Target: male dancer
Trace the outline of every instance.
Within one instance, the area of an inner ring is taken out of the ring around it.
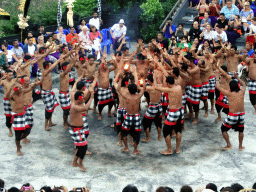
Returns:
[[[73,66],[75,65],[76,61],[76,57],[73,57],[70,65],[68,62],[64,62],[62,65],[62,72],[60,75],[60,84],[59,99],[61,107],[63,110],[63,118],[64,128],[67,129],[68,129],[68,117],[71,104],[69,90],[69,74],[68,74]]]
[[[83,113],[87,112],[89,108],[93,98],[93,94],[94,94],[93,90],[91,88],[91,95],[90,99],[86,105],[84,105],[83,92],[79,91],[76,92],[74,96],[74,102],[72,102],[70,110],[70,129],[69,131],[76,147],[76,152],[72,164],[73,167],[78,167],[83,171],[88,170],[84,167],[83,162],[84,157],[86,153],[87,148],[86,131],[82,124],[84,124],[82,114]]]
[[[2,86],[4,91],[4,98],[3,102],[4,106],[4,113],[6,117],[6,125],[9,130],[9,137],[12,137],[13,135],[11,127],[12,125],[11,120],[11,116],[12,110],[10,100],[6,98],[7,93],[11,86],[15,81],[15,79],[13,79],[13,71],[8,69],[7,68],[6,73],[0,80],[0,86]]]
[[[129,134],[133,137],[134,141],[134,149],[133,154],[136,155],[142,152],[138,150],[137,149],[140,139],[141,125],[141,121],[139,112],[140,108],[139,106],[141,101],[141,97],[143,96],[146,86],[145,80],[143,78],[142,80],[143,84],[143,88],[138,95],[137,93],[136,95],[137,89],[137,85],[133,83],[128,86],[129,93],[127,94],[124,93],[120,91],[121,89],[121,83],[123,78],[123,74],[120,74],[119,77],[120,81],[119,81],[117,90],[124,99],[126,99],[125,104],[125,105],[127,109],[127,114],[125,115],[123,125],[122,123],[121,137],[123,140],[125,147],[125,148],[121,150],[124,152],[128,152],[129,150],[127,140],[127,135]]]
[[[234,79],[230,81],[229,86],[230,84],[230,91],[228,90],[223,89],[220,85],[218,81],[216,83],[216,88],[220,90],[224,95],[226,95],[229,101],[229,113],[225,120],[223,122],[221,129],[224,139],[226,140],[227,146],[222,148],[223,150],[227,150],[232,149],[232,146],[230,142],[228,133],[226,132],[231,128],[235,130],[235,131],[239,131],[239,151],[241,151],[245,149],[242,145],[244,134],[243,135],[244,127],[244,121],[245,117],[244,106],[244,97],[246,86],[244,82],[238,77],[237,77],[235,72],[235,78],[239,81],[234,80]],[[216,77],[218,80],[218,73],[216,73]]]

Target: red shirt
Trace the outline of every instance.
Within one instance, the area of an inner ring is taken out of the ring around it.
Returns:
[[[215,6],[210,6],[209,8],[210,12],[209,16],[210,14],[210,16],[219,17],[219,15],[216,10]],[[217,4],[218,5],[216,5],[218,10],[221,10],[221,6]]]
[[[76,34],[74,34],[74,36],[70,33],[66,36],[66,40],[69,44],[70,40],[71,42],[74,37],[78,38]],[[71,45],[74,45],[72,44],[77,43],[77,40],[74,40]]]

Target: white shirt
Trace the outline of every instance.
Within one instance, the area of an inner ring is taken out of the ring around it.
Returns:
[[[113,33],[113,36],[116,37],[120,37],[124,34],[125,36],[126,34],[127,29],[125,25],[124,24],[122,28],[120,28],[119,24],[114,24],[116,25],[113,25],[111,29]]]
[[[223,43],[227,42],[228,41],[226,32],[224,31],[223,30],[221,34],[217,33],[217,31],[215,31],[215,33],[214,40],[217,41],[218,41],[218,36],[220,36]]]
[[[100,28],[100,22],[99,18],[94,19],[96,18],[91,18],[89,21],[89,25],[92,25],[96,27],[98,31]]]
[[[87,34],[87,31],[85,35],[83,31],[79,33],[78,36],[80,41],[82,41],[83,46],[87,45],[91,45],[92,44],[89,37],[88,32]]]
[[[252,29],[252,32],[255,33],[256,33],[256,26],[252,24],[250,25],[250,29]]]
[[[213,40],[215,37],[215,32],[213,31],[207,32],[209,31],[205,31],[203,34],[203,38],[206,40]]]
[[[30,55],[34,55],[35,50],[35,46],[34,45],[30,46],[28,44],[28,52]]]
[[[8,53],[6,56],[8,60],[8,62],[12,62],[13,57],[11,56],[14,54],[11,50],[7,50],[7,54]]]

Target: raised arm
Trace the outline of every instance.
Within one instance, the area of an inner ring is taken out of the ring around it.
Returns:
[[[60,62],[64,60],[62,59],[60,59],[56,61],[48,68],[50,69],[46,70],[45,75],[48,75]]]

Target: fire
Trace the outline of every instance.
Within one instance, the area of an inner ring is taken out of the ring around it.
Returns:
[[[124,70],[127,71],[128,71],[130,67],[129,63],[126,63],[124,66]]]
[[[139,81],[139,85],[143,85],[143,79],[140,79]]]

